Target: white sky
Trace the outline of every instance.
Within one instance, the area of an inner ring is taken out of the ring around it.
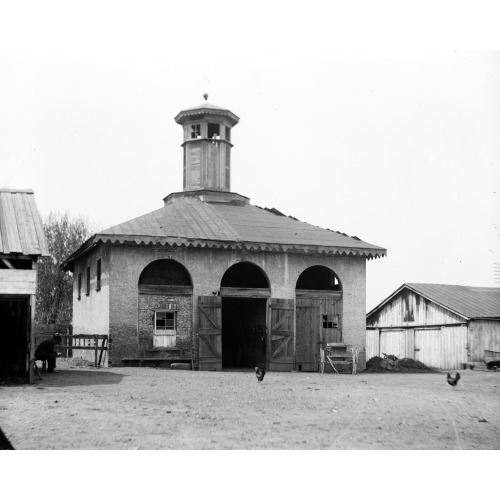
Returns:
[[[275,208],[302,221],[347,233],[388,249],[388,258],[367,262],[367,308],[371,309],[406,281],[495,287],[492,263],[500,261],[500,52],[490,51],[496,18],[488,9],[490,2],[475,2],[472,10],[463,3],[421,2],[412,10],[395,2],[349,2],[349,9],[332,2],[297,2],[179,2],[175,5],[151,2],[0,2],[0,187],[33,188],[40,212],[58,211],[87,216],[97,231],[160,208],[167,193],[182,191],[182,129],[173,119],[180,110],[203,103],[202,93],[209,93],[209,102],[229,109],[242,119],[232,133],[232,190],[249,197],[254,205]]]

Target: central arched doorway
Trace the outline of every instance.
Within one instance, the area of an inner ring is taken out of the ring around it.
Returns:
[[[221,281],[222,317],[222,369],[244,369],[253,368],[259,364],[266,363],[266,346],[267,342],[266,321],[266,309],[267,299],[270,295],[269,281],[263,270],[255,264],[247,262],[241,262],[230,267],[225,273]]]
[[[308,268],[301,273],[296,283],[296,340],[295,361],[298,371],[316,371],[318,367],[318,357],[320,347],[325,347],[327,343],[342,343],[342,287],[338,276],[330,269],[324,266],[316,265]]]

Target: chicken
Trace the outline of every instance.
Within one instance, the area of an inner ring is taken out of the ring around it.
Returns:
[[[455,388],[460,378],[460,374],[457,372],[455,376],[456,377],[451,377],[450,373],[447,373],[447,382],[454,388]]]
[[[266,372],[265,371],[264,365],[260,365],[257,367],[255,367],[256,377],[259,383],[260,382],[264,379],[264,377]]]

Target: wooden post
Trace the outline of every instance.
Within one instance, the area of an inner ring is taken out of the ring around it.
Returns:
[[[97,367],[98,365],[98,340],[97,336],[94,336],[95,350],[94,348],[95,356],[95,361],[94,366]]]
[[[99,359],[98,363],[100,367],[101,364],[104,351],[104,348],[106,343],[106,339],[103,339],[102,342],[101,350],[99,355]]]

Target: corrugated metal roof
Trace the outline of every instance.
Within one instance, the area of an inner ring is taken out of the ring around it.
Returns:
[[[36,206],[33,190],[27,189],[22,190],[18,189],[0,189],[0,254],[8,255],[13,254],[49,256],[49,253],[42,224],[38,210]]]
[[[308,224],[249,204],[211,203],[201,201],[196,195],[176,198],[158,210],[99,232],[65,263],[65,267],[90,245],[99,242],[134,242],[138,244],[157,243],[193,247],[228,248],[242,248],[271,251],[300,251],[339,254],[351,254],[374,258],[386,255],[386,249],[364,242],[359,239]]]
[[[457,285],[429,284],[414,283],[408,283],[403,285],[395,292],[370,312],[367,317],[387,303],[404,288],[407,288],[430,300],[443,307],[468,319],[477,318],[500,318],[500,287],[476,287]]]
[[[240,206],[223,203],[206,203],[194,197],[179,198],[158,210],[132,220],[97,233],[97,235],[121,235],[171,237],[182,239],[210,240],[222,242],[236,242],[291,245],[345,247],[376,251],[385,255],[385,249],[342,234],[295,220],[289,217],[276,215],[270,211],[248,204]]]

